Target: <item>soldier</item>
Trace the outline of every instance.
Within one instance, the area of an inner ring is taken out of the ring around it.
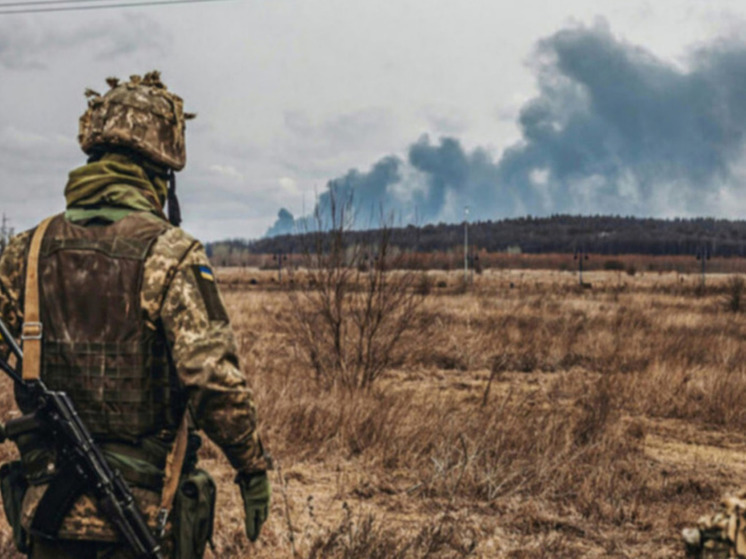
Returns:
[[[180,229],[174,174],[185,166],[184,122],[195,115],[184,114],[182,99],[167,90],[156,71],[123,83],[108,78],[110,90],[103,96],[88,89],[89,107],[80,120],[79,141],[89,163],[71,172],[65,191],[67,211],[12,239],[0,261],[0,316],[29,348],[40,337],[39,374],[50,389],[66,391],[111,465],[122,473],[152,527],[170,511],[162,544],[167,556],[188,559],[201,557],[212,532],[215,486],[208,474],[196,467],[200,429],[222,449],[235,470],[245,506],[247,536],[255,542],[268,513],[270,488],[266,472],[272,466],[257,433],[254,399],[238,366],[233,332],[203,246]],[[58,475],[53,442],[38,434],[19,441],[20,465],[6,465],[0,473],[5,508],[18,547],[33,558],[124,558],[133,556],[84,493],[70,505],[58,502],[64,475]],[[33,374],[28,350],[22,369],[25,378]],[[17,390],[16,400],[23,413],[32,411]],[[51,528],[58,536],[52,541],[39,537]],[[38,272],[36,295],[28,289]],[[168,219],[163,211],[168,201]]]

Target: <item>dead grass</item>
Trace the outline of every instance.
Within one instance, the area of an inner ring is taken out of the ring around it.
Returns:
[[[422,276],[430,294],[413,335],[376,387],[367,392],[323,389],[314,382],[301,350],[287,333],[289,299],[267,271],[233,270],[222,276],[244,367],[251,378],[266,437],[283,470],[272,474],[274,497],[271,516],[260,542],[251,546],[243,535],[241,506],[229,467],[216,448],[208,443],[202,451],[203,463],[214,473],[220,488],[215,557],[377,558],[382,557],[668,557],[680,555],[678,530],[711,508],[721,494],[738,486],[746,470],[746,438],[739,434],[746,425],[746,316],[729,310],[722,300],[733,288],[726,276],[708,278],[708,290],[697,296],[698,277],[672,274],[589,272],[592,289],[578,290],[572,273],[488,270],[462,291],[458,273],[428,272]],[[4,526],[0,556],[13,558]],[[7,445],[0,450],[6,459],[13,450]],[[8,410],[10,393],[1,395]]]
[[[354,516],[349,507],[345,506],[345,516],[338,526],[318,536],[312,544],[308,554],[308,559],[322,559],[332,557],[343,559],[385,559],[465,557],[471,556],[476,546],[476,541],[472,534],[460,524],[458,520],[448,515],[443,515],[425,526],[412,538],[402,539],[396,530],[384,528],[373,514]]]

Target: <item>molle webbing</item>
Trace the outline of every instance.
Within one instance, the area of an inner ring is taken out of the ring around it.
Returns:
[[[154,426],[163,422],[163,411],[158,401],[164,402],[164,388],[166,369],[150,353],[146,344],[135,342],[116,342],[100,343],[44,341],[44,377],[48,384],[64,383],[65,390],[75,403],[82,421],[96,434],[100,435],[114,428],[113,435],[121,428],[131,436],[148,433],[147,426]]]
[[[133,214],[109,226],[80,227],[60,217],[52,222],[42,246],[39,265],[42,321],[44,325],[42,375],[49,388],[69,392],[82,419],[96,438],[133,440],[161,429],[172,427],[167,352],[161,336],[146,325],[140,302],[145,259],[157,238],[166,228],[166,224]]]

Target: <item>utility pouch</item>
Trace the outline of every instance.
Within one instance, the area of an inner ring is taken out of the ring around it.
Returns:
[[[23,553],[29,552],[29,538],[27,532],[22,528],[21,523],[22,505],[25,494],[28,488],[28,483],[24,475],[22,466],[20,461],[5,462],[0,468],[0,492],[2,496],[4,511],[8,522],[12,528],[14,542],[18,550]]]
[[[215,482],[205,470],[195,469],[189,473],[183,476],[174,500],[173,516],[174,530],[175,559],[202,559],[207,543],[212,541],[213,527],[215,510],[216,488]]]

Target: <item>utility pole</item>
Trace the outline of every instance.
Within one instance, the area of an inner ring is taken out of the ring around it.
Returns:
[[[578,261],[578,272],[579,284],[582,288],[584,284],[583,279],[583,261],[589,259],[589,256],[585,249],[575,249],[574,259]]]
[[[468,282],[468,219],[470,207],[467,204],[464,208],[464,280],[465,286]]]

